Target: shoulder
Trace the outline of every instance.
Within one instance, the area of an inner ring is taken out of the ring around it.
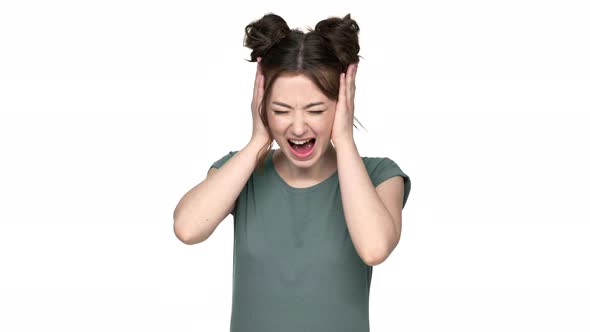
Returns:
[[[219,168],[235,155],[235,154],[240,151],[236,151],[232,150],[222,156],[218,157],[218,159],[211,164],[210,168]]]
[[[369,174],[379,173],[385,170],[390,169],[395,169],[399,168],[398,164],[389,157],[371,157],[367,156],[365,157],[361,157]]]
[[[384,184],[379,191],[400,192],[400,189],[403,188],[403,201],[402,206],[404,206],[408,198],[409,193],[411,189],[411,181],[409,175],[401,169],[401,167],[392,159],[388,157],[362,157],[368,173],[374,186],[377,188],[383,183]]]

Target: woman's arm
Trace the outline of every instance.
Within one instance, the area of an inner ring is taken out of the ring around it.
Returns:
[[[335,147],[337,151],[337,163],[339,180],[344,213],[350,235],[357,252],[366,264],[372,266],[379,264],[385,260],[399,241],[401,230],[401,212],[402,204],[398,201],[403,194],[403,181],[395,180],[390,181],[387,186],[394,186],[393,190],[387,190],[390,197],[397,197],[396,201],[392,199],[390,206],[385,205],[371,180],[354,141],[350,139],[338,143]]]
[[[174,233],[184,244],[195,244],[206,240],[213,232],[222,220],[226,218],[239,195],[255,168],[257,153],[266,143],[260,140],[252,139],[245,147],[234,155],[220,167],[218,171],[214,172],[203,181],[193,188],[182,197],[174,211]]]

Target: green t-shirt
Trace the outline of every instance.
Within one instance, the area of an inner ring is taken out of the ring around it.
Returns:
[[[341,198],[337,171],[321,183],[305,188],[290,187],[277,172],[269,152],[265,162],[263,175],[253,172],[236,201],[236,207],[231,213],[234,218],[233,290],[230,332],[369,332],[369,293],[373,267],[365,264],[355,250],[346,225]],[[411,186],[410,178],[389,158],[371,157],[362,157],[371,180],[375,187],[390,177],[401,175],[404,180],[404,190],[403,207],[407,201]],[[213,163],[211,167],[219,168],[239,151],[231,151],[226,155]]]

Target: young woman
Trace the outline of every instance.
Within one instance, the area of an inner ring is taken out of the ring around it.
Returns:
[[[206,179],[183,197],[174,212],[174,231],[182,242],[192,244],[205,241],[230,212],[234,219],[234,259],[231,331],[236,332],[369,331],[369,293],[373,266],[384,262],[400,240],[402,213],[411,188],[410,178],[388,157],[361,157],[353,140],[355,76],[359,63],[358,24],[347,15],[343,18],[329,18],[318,23],[314,29],[306,33],[290,28],[282,18],[272,13],[246,26],[245,45],[252,49],[250,62],[258,61],[252,103],[253,129],[250,141],[242,150],[230,152],[212,164]],[[271,149],[274,140],[280,148]]]

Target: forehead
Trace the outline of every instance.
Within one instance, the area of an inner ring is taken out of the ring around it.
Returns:
[[[298,74],[296,75],[280,75],[275,81],[272,88],[271,97],[272,100],[280,100],[289,103],[306,102],[311,99],[318,100],[325,100],[325,97],[319,88],[315,85],[311,79],[302,74]]]

